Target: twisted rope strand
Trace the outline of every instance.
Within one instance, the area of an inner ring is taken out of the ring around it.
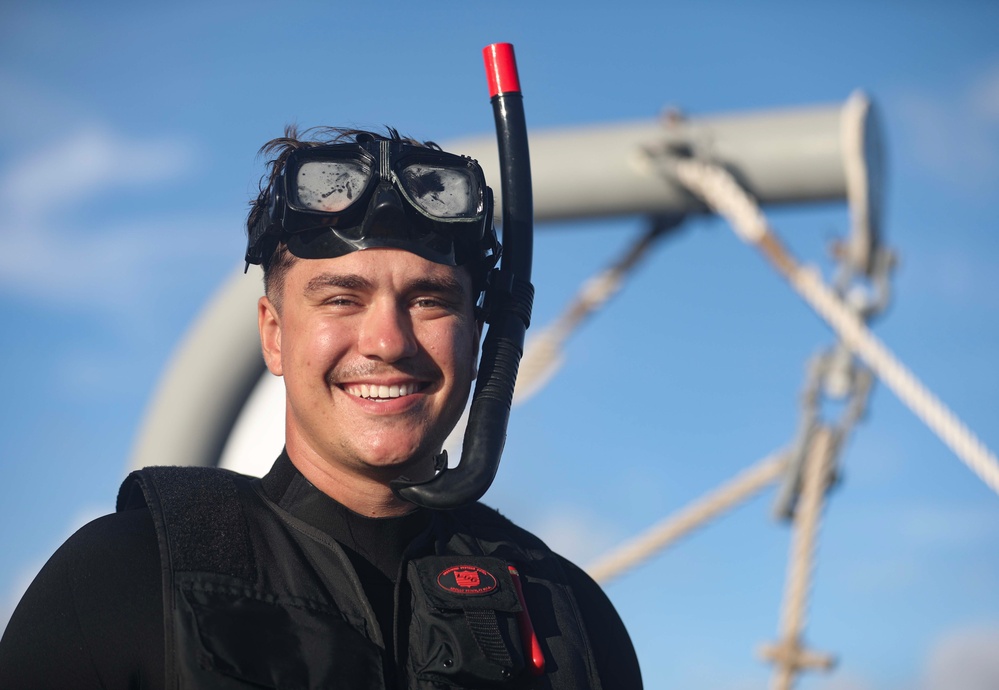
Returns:
[[[768,457],[737,475],[728,482],[653,526],[644,533],[628,541],[600,558],[585,569],[598,583],[605,584],[643,562],[704,523],[714,518],[748,498],[781,476],[786,466],[786,458],[781,452]]]
[[[746,242],[758,247],[805,300],[834,330],[850,349],[858,355],[910,410],[930,428],[986,485],[999,495],[999,460],[969,428],[916,378],[836,295],[823,281],[815,269],[801,267],[779,242],[756,203],[738,184],[731,175],[720,167],[689,159],[676,162],[674,172],[681,183],[729,221],[737,235]]]

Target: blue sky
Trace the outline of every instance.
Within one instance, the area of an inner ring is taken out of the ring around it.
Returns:
[[[441,140],[492,130],[479,50],[497,39],[515,43],[532,129],[649,118],[673,104],[693,116],[844,101],[854,88],[864,88],[879,105],[887,141],[886,236],[899,257],[891,309],[875,324],[879,337],[993,449],[999,447],[999,231],[999,42],[999,7],[982,2],[793,4],[679,3],[559,3],[503,10],[467,2],[437,2],[432,6],[293,2],[271,3],[4,3],[0,10],[0,300],[0,376],[5,392],[0,410],[0,626],[43,560],[81,523],[111,509],[145,405],[175,345],[208,299],[235,269],[243,250],[242,222],[262,169],[255,150],[288,123],[375,126],[386,123],[419,137]],[[584,564],[616,541],[637,532],[791,440],[806,360],[833,336],[773,272],[718,220],[702,219],[662,243],[608,310],[590,321],[569,345],[566,364],[549,387],[514,413],[503,467],[488,500]],[[835,675],[808,678],[800,687],[844,690],[996,687],[999,669],[982,660],[999,642],[999,500],[887,390],[876,388],[867,417],[842,453],[842,477],[824,521],[808,642],[842,659]],[[769,673],[753,651],[776,636],[788,530],[770,521],[771,491],[608,587],[636,642],[648,687],[763,688]],[[644,225],[639,218],[539,227],[535,267],[537,325],[553,319],[584,280],[624,248]],[[825,266],[825,245],[848,228],[845,206],[775,209],[770,219],[803,259]]]

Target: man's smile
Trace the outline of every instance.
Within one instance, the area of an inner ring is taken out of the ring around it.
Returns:
[[[413,382],[390,384],[362,383],[344,384],[340,386],[342,390],[355,397],[371,400],[387,400],[412,395],[426,388],[429,384],[425,382]]]

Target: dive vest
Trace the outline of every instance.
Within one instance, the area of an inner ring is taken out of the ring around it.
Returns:
[[[395,640],[385,640],[357,574],[342,547],[331,537],[285,511],[267,497],[257,479],[214,468],[153,467],[131,473],[119,491],[117,510],[149,508],[156,528],[163,571],[166,689],[247,688],[389,690],[383,670],[387,652],[395,659],[398,687],[413,690],[490,688],[567,690],[600,689],[600,683],[581,615],[560,560],[541,541],[481,504],[433,514],[431,525],[407,550],[395,588]]]

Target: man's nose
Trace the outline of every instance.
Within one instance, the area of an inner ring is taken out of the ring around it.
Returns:
[[[359,348],[362,355],[388,362],[392,362],[414,356],[419,349],[413,328],[411,317],[407,310],[387,300],[376,302],[370,305],[365,316],[359,338]]]

